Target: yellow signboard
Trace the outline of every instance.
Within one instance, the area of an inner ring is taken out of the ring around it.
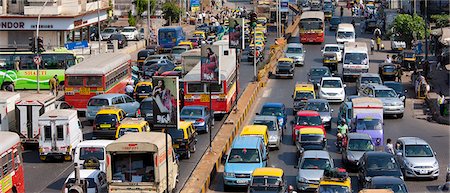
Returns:
[[[80,87],[80,94],[83,95],[90,95],[90,88],[86,87],[82,87],[81,89]]]
[[[208,95],[201,95],[200,102],[209,102],[210,100],[210,96]]]

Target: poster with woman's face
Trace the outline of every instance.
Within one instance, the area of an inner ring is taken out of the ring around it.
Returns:
[[[178,89],[179,91],[178,77],[162,77],[154,76],[152,78],[153,90],[152,94],[153,102],[153,117],[154,127],[158,129],[178,128],[178,123],[179,111],[178,107],[179,95]]]
[[[230,18],[229,21],[229,47],[232,48],[240,49],[244,49],[244,44],[243,46],[244,39],[243,41],[244,35],[243,31],[244,25],[243,26],[244,21],[243,18]]]
[[[219,63],[220,49],[218,45],[214,45],[204,44],[201,47],[201,81],[204,82],[219,82],[220,65]]]

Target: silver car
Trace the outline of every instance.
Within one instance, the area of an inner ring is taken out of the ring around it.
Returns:
[[[323,123],[326,129],[331,129],[331,119],[333,110],[329,104],[329,103],[327,100],[323,99],[308,99],[305,106],[304,110],[309,110],[316,111],[319,113]]]
[[[297,189],[302,191],[309,190],[314,190],[318,187],[320,180],[323,176],[324,170],[327,168],[334,168],[333,160],[327,151],[319,150],[310,150],[304,152],[302,157],[297,166],[295,166],[299,168],[298,173],[296,180],[297,184]]]
[[[265,116],[259,115],[254,118],[253,123],[255,125],[267,125],[268,127],[268,136],[269,138],[268,147],[273,148],[279,149],[279,148],[281,144],[283,133],[282,127],[278,124],[278,120],[276,116]]]
[[[189,50],[190,48],[187,46],[176,46],[174,47],[173,47],[171,51],[171,55],[174,60],[173,60],[175,64],[181,64],[182,59],[181,54]]]
[[[299,43],[289,43],[288,45],[287,43],[287,48],[285,51],[285,56],[294,60],[294,64],[297,66],[303,66],[304,64],[304,58],[306,50],[304,49],[303,44]]]
[[[350,169],[351,168],[355,168],[356,165],[357,167],[358,162],[365,152],[370,151],[374,151],[374,146],[372,142],[372,138],[367,134],[363,133],[348,133],[347,135],[348,143],[347,141],[347,146],[343,149],[342,154],[342,161],[345,166]]]
[[[357,78],[356,83],[356,88],[359,90],[363,88],[369,83],[378,84],[382,84],[382,81],[380,76],[378,75],[380,74],[372,73],[363,73]]]
[[[403,102],[398,96],[394,90],[386,86],[377,84],[369,83],[369,84],[358,92],[358,95],[361,96],[370,97],[374,97],[380,99],[383,103],[383,114],[386,115],[396,115],[397,118],[402,118],[404,114],[404,104]]]
[[[436,154],[428,143],[422,139],[417,137],[402,137],[397,139],[395,149],[396,155],[403,173],[405,177],[416,178],[431,178],[435,180],[439,177],[439,164],[436,158]]]
[[[102,40],[109,40],[110,36],[113,34],[119,33],[119,30],[117,28],[113,27],[107,27],[109,28],[105,28],[101,33],[101,36]]]

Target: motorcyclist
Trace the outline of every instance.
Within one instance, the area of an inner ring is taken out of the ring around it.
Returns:
[[[348,134],[348,125],[347,125],[345,120],[342,120],[340,124],[339,126],[338,124],[338,130],[337,137],[338,145],[340,146],[344,145],[342,144],[344,137],[345,139],[347,132]]]

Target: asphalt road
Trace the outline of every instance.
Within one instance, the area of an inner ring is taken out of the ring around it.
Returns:
[[[391,138],[394,142],[397,138],[405,136],[417,136],[427,141],[437,153],[437,157],[440,168],[440,175],[438,179],[433,181],[427,180],[407,179],[406,182],[409,192],[432,192],[437,191],[437,186],[442,185],[445,180],[446,168],[449,162],[449,130],[448,126],[441,125],[416,118],[415,113],[420,110],[414,99],[410,98],[413,92],[411,84],[408,82],[404,82],[404,87],[409,89],[406,105],[405,115],[402,119],[386,118],[384,128],[384,139]],[[252,111],[248,120],[252,120],[256,112],[258,112],[263,104],[267,102],[280,102],[285,104],[289,108],[288,124],[294,118],[292,114],[292,100],[291,96],[296,82],[307,82],[307,73],[311,67],[322,66],[321,55],[321,49],[323,45],[305,44],[306,51],[305,66],[301,67],[296,67],[294,79],[271,79],[258,98],[255,107]],[[294,168],[298,161],[296,158],[296,147],[292,145],[291,132],[292,126],[288,125],[287,129],[284,133],[283,142],[280,149],[270,152],[268,166],[280,168],[284,170],[287,182],[295,187],[298,170]],[[337,153],[335,145],[336,139],[336,125],[334,121],[332,125],[332,129],[327,131],[328,149],[337,167],[342,167],[341,154]],[[375,52],[370,58],[370,72],[377,73],[377,65],[386,58],[386,53]],[[223,192],[222,173],[220,172],[213,181],[211,186],[209,192]],[[326,31],[326,38],[325,43],[335,43],[335,32]],[[353,191],[356,192],[360,189],[357,182],[357,173],[351,173]],[[346,94],[351,95],[356,94],[355,83],[347,83]],[[369,41],[370,34],[360,34],[358,27],[358,32],[357,41]],[[339,104],[331,104],[334,110],[333,117],[336,117],[339,109]],[[350,22],[351,18],[345,17],[344,21]],[[235,191],[239,192],[246,191],[246,189]],[[402,80],[409,79],[409,76]],[[349,16],[349,13],[344,14]]]
[[[52,193],[61,192],[64,182],[67,177],[73,170],[73,164],[70,162],[58,162],[46,163],[39,161],[38,150],[26,150],[23,154],[25,174],[25,181],[26,191],[32,193]],[[198,136],[197,150],[195,154],[194,152],[189,160],[183,159],[180,162],[180,169],[179,182],[176,189],[180,190],[185,183],[199,161],[203,154],[209,148],[209,134],[202,134]],[[249,76],[253,73],[253,63],[247,61],[247,52],[245,49],[242,54],[241,63],[239,70],[239,93],[240,95],[249,82],[253,80],[253,76]],[[213,139],[226,117],[218,117],[215,122],[215,127],[211,130]],[[92,138],[92,126],[84,123],[85,127],[83,130],[85,140]],[[268,35],[268,44],[274,42],[274,35]],[[133,59],[136,59],[137,51],[131,54]],[[266,55],[268,55],[269,46],[267,46]]]

